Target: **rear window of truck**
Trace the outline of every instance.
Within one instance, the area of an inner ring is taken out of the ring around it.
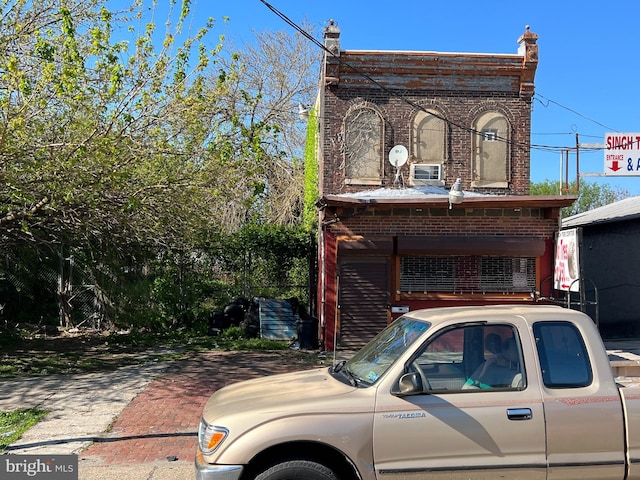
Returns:
[[[543,384],[549,388],[576,388],[589,386],[593,380],[591,364],[589,359],[584,341],[578,329],[571,322],[556,321],[552,322],[539,322],[533,325],[533,329],[542,373]]]

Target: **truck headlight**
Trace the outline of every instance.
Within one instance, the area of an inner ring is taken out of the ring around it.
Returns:
[[[214,452],[224,440],[227,436],[229,432],[226,428],[217,426],[211,425],[203,419],[201,419],[198,432],[198,440],[200,449],[204,455],[208,455]]]

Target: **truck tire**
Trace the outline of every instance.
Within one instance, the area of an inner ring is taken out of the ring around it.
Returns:
[[[332,470],[321,464],[315,462],[303,460],[295,460],[291,461],[286,461],[275,465],[264,471],[255,477],[255,480],[338,480],[338,478]]]

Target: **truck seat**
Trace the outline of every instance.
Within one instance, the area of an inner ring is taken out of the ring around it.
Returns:
[[[495,354],[481,364],[472,374],[469,380],[463,388],[497,388],[512,387],[517,388],[522,386],[523,378],[520,368],[520,362],[515,339],[509,338],[502,342],[498,343],[499,347],[495,347],[495,339],[491,338],[489,334],[485,341],[487,345],[487,349]]]

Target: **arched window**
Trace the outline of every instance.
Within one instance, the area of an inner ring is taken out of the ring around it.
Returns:
[[[416,162],[423,163],[442,163],[445,159],[446,153],[445,149],[446,141],[446,125],[441,115],[436,112],[426,111],[421,111],[415,116],[412,132],[412,152]]]
[[[378,185],[382,183],[383,167],[383,141],[384,125],[381,116],[371,108],[360,108],[350,111],[345,118],[345,181],[349,184],[367,184]]]
[[[446,156],[446,122],[442,119],[442,115],[434,111],[420,111],[415,117],[412,128],[411,147],[413,158],[410,175],[410,183],[414,185],[427,184],[443,184],[443,166]]]
[[[473,127],[473,176],[472,185],[478,187],[507,188],[510,178],[510,164],[509,160],[510,150],[510,132],[509,123],[505,116],[497,112],[487,112],[478,117]]]

